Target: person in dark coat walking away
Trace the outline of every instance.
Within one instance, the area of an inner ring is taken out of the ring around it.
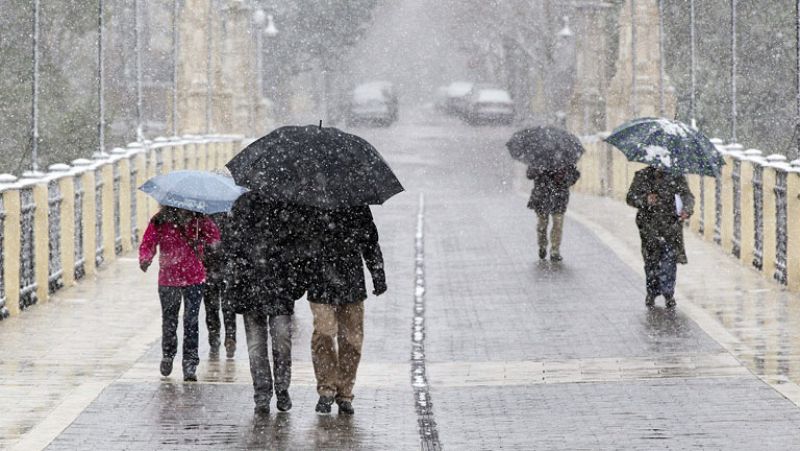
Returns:
[[[287,412],[292,406],[289,390],[291,377],[292,359],[291,355],[292,317],[296,300],[302,297],[305,291],[304,279],[307,238],[304,228],[308,221],[305,207],[271,201],[258,193],[252,191],[241,196],[234,205],[223,235],[223,248],[227,259],[225,300],[237,314],[243,314],[254,390],[255,412],[259,415],[268,414],[273,391],[276,396],[278,410]],[[270,368],[268,341],[271,337],[273,368]]]
[[[206,277],[203,259],[205,248],[219,241],[220,235],[218,228],[208,217],[185,210],[171,207],[162,207],[160,211],[152,218],[144,234],[139,250],[139,262],[141,270],[146,272],[157,252],[159,253],[159,272],[158,291],[162,308],[162,359],[160,367],[161,374],[165,377],[172,373],[173,359],[177,352],[177,336],[178,316],[182,301],[184,305],[183,327],[184,331],[182,368],[185,381],[196,381],[196,369],[199,362],[198,351],[198,317],[203,295],[203,287]]]
[[[371,275],[374,295],[381,295],[387,290],[382,253],[379,244],[378,232],[368,205],[337,210],[320,211],[315,223],[316,248],[315,255],[309,260],[308,279],[308,298],[313,315],[314,328],[312,336],[312,360],[317,381],[318,402],[315,409],[319,413],[329,413],[334,402],[338,404],[340,413],[353,414],[353,389],[362,351],[364,306],[367,295],[363,265],[365,261]]]
[[[647,292],[645,302],[648,307],[653,306],[657,296],[662,295],[665,299],[667,307],[674,307],[676,303],[674,297],[678,263],[687,263],[683,239],[683,223],[693,214],[694,198],[690,190],[685,176],[672,174],[666,170],[650,166],[636,172],[628,192],[626,200],[629,205],[638,209],[636,220],[640,235],[642,252],[645,268]]]
[[[209,344],[212,355],[218,355],[220,343],[221,326],[224,325],[225,335],[224,343],[227,358],[233,358],[236,350],[236,314],[227,302],[223,302],[224,278],[226,259],[222,245],[213,245],[206,250],[205,263],[207,277],[204,289],[203,301],[205,308]],[[219,229],[224,237],[228,213],[219,213],[209,216]],[[222,314],[222,325],[220,319],[220,309]]]
[[[580,173],[575,165],[560,168],[542,168],[534,166],[528,166],[527,177],[535,182],[528,204],[528,208],[533,209],[538,216],[537,233],[539,258],[544,260],[547,256],[548,236],[548,225],[552,216],[552,228],[550,234],[550,257],[552,262],[560,262],[562,258],[560,251],[563,229],[564,215],[566,211],[569,199],[569,188],[575,184],[580,177]]]

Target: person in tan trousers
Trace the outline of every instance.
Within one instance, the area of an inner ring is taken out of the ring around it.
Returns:
[[[545,259],[547,255],[547,248],[549,243],[551,261],[556,262],[563,261],[560,251],[563,229],[564,215],[566,211],[569,199],[569,188],[575,184],[580,177],[580,173],[574,164],[559,168],[544,168],[529,166],[527,173],[527,177],[535,182],[527,207],[535,211],[538,220],[537,227],[538,254],[540,259]],[[552,227],[550,235],[550,240],[548,244],[548,225],[550,217],[552,217]]]
[[[316,377],[319,400],[315,409],[319,413],[330,413],[332,404],[337,403],[340,414],[353,414],[353,389],[360,360],[363,340],[364,306],[367,294],[362,260],[366,264],[373,280],[373,294],[377,296],[387,291],[382,253],[378,241],[378,233],[368,205],[337,210],[321,211],[314,226],[318,250],[308,264],[308,290],[307,295],[313,315],[314,330],[312,336],[312,360]]]

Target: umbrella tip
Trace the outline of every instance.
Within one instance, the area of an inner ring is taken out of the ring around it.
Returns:
[[[321,131],[323,122],[320,118],[319,123],[319,128]]]

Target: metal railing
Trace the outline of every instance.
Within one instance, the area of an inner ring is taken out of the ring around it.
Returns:
[[[733,159],[732,175],[733,203],[732,201],[733,217],[732,250],[732,254],[738,258],[741,256],[741,236],[742,232],[741,215],[741,194],[742,190],[741,183],[741,160],[737,158]]]
[[[75,260],[74,271],[74,276],[77,281],[84,277],[85,273],[84,238],[83,215],[83,209],[84,191],[82,178],[79,174],[78,176],[73,177],[74,189],[74,213],[74,256]]]
[[[61,204],[63,199],[58,180],[51,180],[48,184],[48,214],[49,218],[48,225],[49,236],[48,245],[49,254],[48,275],[48,287],[50,294],[63,287],[63,269],[61,255]]]
[[[137,200],[137,194],[139,183],[138,179],[139,175],[137,164],[130,164],[130,217],[131,237],[131,241],[134,247],[138,244],[138,218],[137,207],[138,209]]]
[[[38,287],[36,280],[35,267],[35,254],[34,250],[35,236],[35,221],[36,205],[32,186],[20,189],[20,204],[21,208],[20,225],[21,240],[20,253],[20,309],[24,309],[36,303],[37,301],[37,295],[36,291]]]
[[[154,149],[155,157],[155,175],[161,175],[163,172],[164,163],[163,158],[163,148],[159,146]]]
[[[700,176],[699,179],[699,189],[700,191],[699,196],[700,200],[699,205],[699,219],[698,223],[699,227],[699,233],[703,234],[705,230],[705,177]]]
[[[0,320],[8,317],[10,312],[7,306],[7,298],[5,282],[5,271],[4,258],[5,260],[4,252],[0,252]],[[0,196],[0,249],[5,249],[5,224],[6,214],[4,200],[2,196]]]
[[[721,173],[714,178],[715,213],[713,240],[716,244],[721,244],[722,240],[721,234],[722,224],[722,182],[723,182]]]
[[[763,199],[763,166],[756,163],[753,168],[753,176],[752,180],[753,194],[754,218],[754,244],[752,265],[760,270],[763,266],[764,236]]]
[[[121,182],[121,177],[119,163],[116,162],[112,164],[113,178],[113,207],[114,229],[114,235],[115,239],[114,244],[115,255],[121,255],[123,248],[122,244],[121,223],[121,202],[120,198]]]
[[[103,189],[104,185],[101,170],[96,168],[95,173],[95,239],[96,239],[95,260],[96,265],[99,266],[103,263],[104,259],[103,255],[105,251],[103,237]]]
[[[776,243],[775,272],[773,276],[775,280],[782,284],[786,284],[788,280],[787,273],[787,248],[788,244],[787,227],[788,215],[787,192],[787,172],[784,170],[776,170],[776,185],[774,189],[775,196],[776,218]]]

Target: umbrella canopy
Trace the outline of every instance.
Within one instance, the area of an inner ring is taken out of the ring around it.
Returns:
[[[274,200],[326,209],[333,209],[364,205],[381,204],[404,189],[388,165],[375,148],[364,139],[331,127],[307,126],[287,126],[277,129],[248,146],[226,164],[237,183],[251,189],[256,190]]]
[[[578,137],[562,129],[551,126],[538,126],[517,131],[506,144],[512,158],[532,166],[550,169],[574,165],[585,151]]]
[[[146,181],[139,189],[154,198],[159,204],[188,210],[206,214],[211,214],[229,211],[236,200],[240,195],[248,191],[246,188],[236,185],[233,179],[212,172],[188,170],[179,170],[154,177]]]
[[[719,174],[724,161],[719,152],[705,135],[681,122],[662,118],[639,118],[619,126],[605,141],[620,149],[629,160],[667,169],[676,174],[690,173],[708,176],[715,176]]]

